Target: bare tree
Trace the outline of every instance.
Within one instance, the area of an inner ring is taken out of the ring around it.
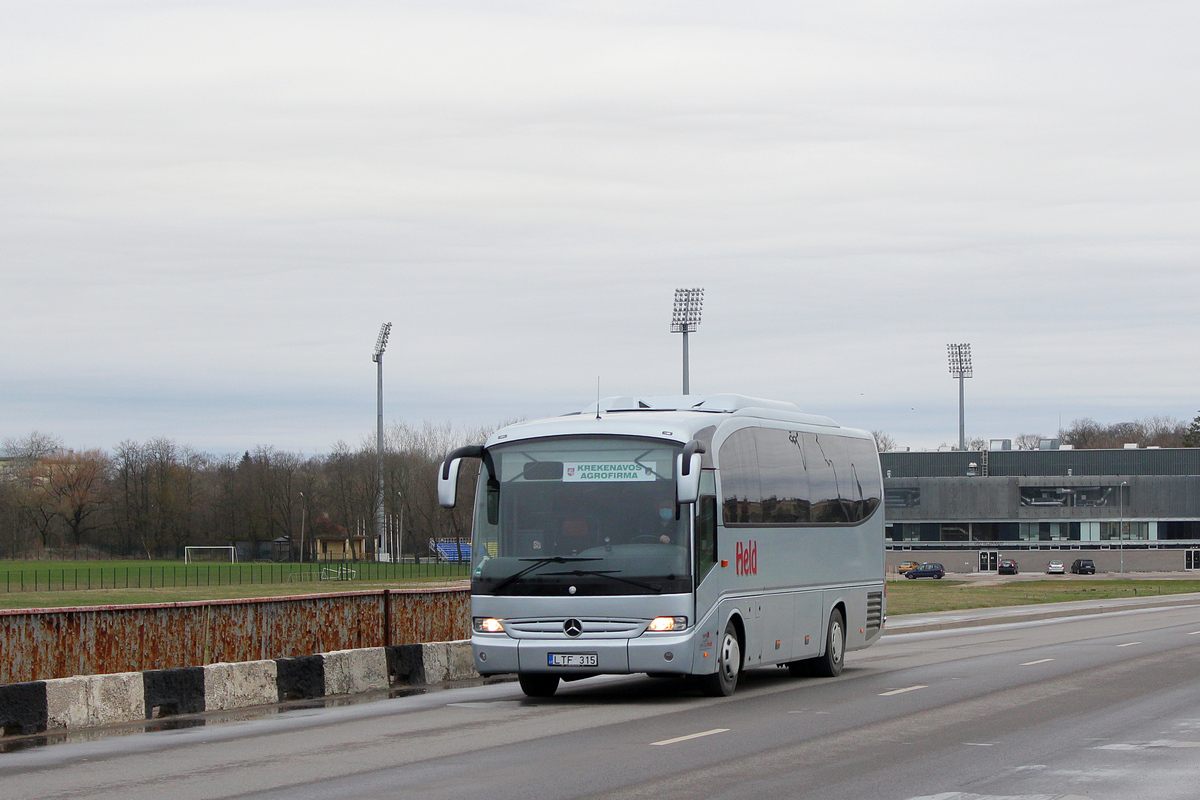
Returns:
[[[64,522],[75,546],[82,545],[84,536],[104,526],[103,513],[108,508],[109,488],[107,479],[109,463],[107,455],[97,449],[78,454],[71,452],[61,455],[47,456],[39,461],[39,483],[52,513]]]
[[[63,451],[63,444],[59,438],[49,434],[34,431],[24,437],[14,437],[6,438],[3,443],[3,454],[30,463],[51,455],[57,454]]]
[[[1033,433],[1019,434],[1014,441],[1017,450],[1038,450],[1041,439],[1045,438],[1041,434]]]
[[[888,434],[882,431],[871,431],[877,447],[877,452],[886,452],[895,449],[897,444],[894,438]]]

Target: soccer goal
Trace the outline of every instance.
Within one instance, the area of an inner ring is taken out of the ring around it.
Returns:
[[[236,547],[232,546],[185,546],[185,564],[203,562],[237,563]]]

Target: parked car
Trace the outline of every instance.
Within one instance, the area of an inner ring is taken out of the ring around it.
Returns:
[[[1019,571],[1017,562],[1012,559],[1003,559],[999,562],[998,573],[1000,575],[1017,575]]]
[[[923,563],[916,567],[911,569],[904,573],[906,578],[913,579],[924,577],[930,577],[940,579],[946,575],[942,564],[929,562],[930,563]]]
[[[1091,559],[1076,559],[1071,566],[1070,571],[1075,574],[1087,574],[1092,575],[1096,574],[1095,562]]]
[[[1066,570],[1063,562],[1055,560],[1049,562],[1046,571],[1047,574],[1065,574]]]
[[[898,574],[904,574],[913,569],[918,568],[920,564],[914,561],[903,561],[898,565],[897,570]]]

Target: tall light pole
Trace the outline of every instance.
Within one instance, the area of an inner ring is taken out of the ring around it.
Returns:
[[[1119,488],[1119,523],[1118,530],[1120,557],[1120,577],[1123,578],[1124,571],[1123,566],[1124,534],[1124,500],[1125,490],[1128,484],[1127,480],[1122,482]]]
[[[384,505],[383,498],[383,438],[384,434],[383,425],[383,356],[393,323],[388,322],[381,326],[372,359],[377,363],[378,384],[377,389],[377,466],[376,519],[377,544],[376,549],[377,554],[383,542],[385,530]]]
[[[959,451],[965,451],[965,400],[964,379],[973,377],[970,348],[969,342],[959,344],[948,344],[949,371],[953,377],[959,379]]]
[[[695,331],[700,322],[703,300],[704,288],[678,288],[675,293],[671,330],[672,333],[682,333],[683,340],[682,357],[682,368],[683,372],[682,387],[684,396],[690,394],[688,336],[689,332]]]
[[[306,510],[306,500],[304,492],[300,492],[299,496],[301,500],[302,509],[302,514],[300,544],[300,563],[304,564],[305,534]]]

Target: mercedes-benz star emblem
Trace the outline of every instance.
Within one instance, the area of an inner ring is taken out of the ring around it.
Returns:
[[[577,619],[572,619],[565,620],[563,627],[565,634],[572,637],[577,637],[581,635],[582,631],[582,623]]]

